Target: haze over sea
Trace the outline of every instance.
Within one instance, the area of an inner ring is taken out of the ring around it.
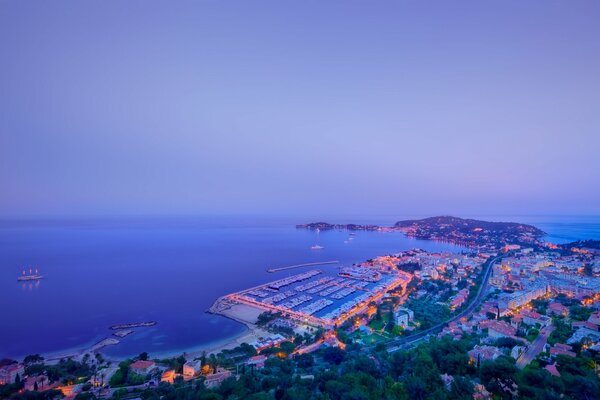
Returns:
[[[343,264],[359,262],[372,257],[417,247],[433,251],[461,251],[462,248],[448,244],[410,239],[399,233],[357,232],[354,240],[348,241],[348,231],[315,232],[296,229],[294,225],[315,220],[260,218],[182,218],[6,220],[0,222],[0,302],[5,305],[0,332],[0,357],[18,357],[34,353],[61,353],[67,350],[89,346],[110,335],[109,326],[118,323],[154,320],[159,323],[155,327],[138,329],[119,344],[105,349],[104,353],[115,356],[128,356],[147,351],[154,355],[184,351],[227,339],[244,331],[245,327],[234,321],[205,313],[215,299],[221,295],[296,273],[303,269],[270,274],[265,271],[267,267],[319,261],[338,260]],[[600,239],[600,217],[488,217],[482,219],[531,223],[548,233],[547,240],[558,243],[582,239]],[[23,267],[38,267],[46,279],[33,283],[23,283],[15,281]],[[320,217],[328,222],[391,224],[400,218],[334,220]],[[321,250],[310,250],[315,243],[325,247]],[[334,266],[321,266],[317,268],[338,268]]]

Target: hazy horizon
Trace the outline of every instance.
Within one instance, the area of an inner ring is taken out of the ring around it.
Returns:
[[[150,215],[268,215],[326,219],[351,221],[353,215],[366,219],[393,216],[481,216],[600,215],[600,42],[600,2],[439,2],[432,4],[337,2],[178,2],[37,2],[5,1],[0,4],[0,41],[6,58],[0,67],[0,185],[0,217]]]

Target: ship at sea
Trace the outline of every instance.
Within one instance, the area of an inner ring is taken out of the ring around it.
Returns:
[[[25,270],[22,271],[22,275],[17,278],[18,281],[28,281],[39,280],[43,278],[43,275],[39,274],[39,273],[38,269],[35,269],[35,273],[30,267],[28,275]]]

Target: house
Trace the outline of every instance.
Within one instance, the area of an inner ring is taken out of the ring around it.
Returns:
[[[282,335],[278,334],[274,334],[266,338],[260,339],[255,342],[250,344],[259,352],[267,348],[276,346],[286,340]]]
[[[232,374],[230,371],[220,368],[218,368],[216,373],[211,374],[206,376],[204,383],[207,388],[215,388],[221,385],[223,381],[232,376]]]
[[[515,359],[515,360],[519,358],[523,352],[524,353],[526,351],[526,347],[525,346],[515,345],[511,350],[511,354],[510,352],[511,357]]]
[[[174,383],[175,377],[176,377],[176,373],[174,369],[170,369],[163,372],[161,376],[161,382]]]
[[[548,307],[547,311],[549,315],[553,315],[567,317],[569,314],[569,309],[565,306],[559,303],[555,302],[552,302]]]
[[[521,324],[523,321],[523,317],[520,315],[516,315],[511,318],[511,326],[518,328]]]
[[[455,309],[459,308],[466,300],[467,299],[469,294],[469,290],[465,288],[465,289],[460,290],[458,294],[454,296],[450,303],[450,308],[454,310]]]
[[[18,376],[21,380],[24,375],[24,365],[17,363],[13,363],[0,367],[0,384],[10,384],[14,383]]]
[[[267,357],[263,355],[256,355],[258,356],[251,357],[246,363],[247,365],[252,366],[259,369],[264,367]]]
[[[514,336],[516,333],[516,328],[502,321],[492,320],[487,324],[488,332],[489,337],[493,338],[510,337]]]
[[[553,347],[550,348],[550,354],[553,355],[564,355],[572,357],[576,357],[576,353],[572,351],[572,346],[560,343],[556,343]]]
[[[567,341],[568,345],[582,341],[584,339],[588,339],[592,346],[600,341],[600,332],[590,329],[586,327],[582,327],[575,331],[575,332]]]
[[[192,360],[186,362],[183,367],[183,376],[188,379],[192,378],[200,374],[202,365],[201,360]]]
[[[525,310],[521,312],[521,315],[525,324],[533,326],[537,324],[541,326],[546,326],[552,323],[549,317],[545,316],[533,311]]]
[[[600,325],[600,312],[593,312],[588,319],[588,323],[589,322],[595,325]]]
[[[146,375],[156,368],[156,366],[155,362],[151,361],[143,360],[140,360],[136,361],[130,365],[131,372],[135,373],[139,375]]]
[[[583,327],[591,330],[598,331],[598,325],[592,323],[588,321],[577,321],[572,323],[572,328],[574,329],[578,329]]]
[[[560,374],[558,370],[557,369],[555,364],[548,364],[550,365],[546,365],[545,368],[551,375],[556,377],[560,377]]]
[[[409,322],[413,320],[414,315],[411,310],[400,308],[395,313],[395,322],[397,326],[401,326],[405,329],[409,324]]]
[[[482,345],[484,346],[476,345],[473,349],[468,352],[469,359],[472,364],[476,364],[479,360],[480,363],[484,361],[490,361],[494,360],[504,354],[497,347]]]

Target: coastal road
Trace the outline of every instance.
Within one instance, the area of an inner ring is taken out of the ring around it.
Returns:
[[[484,275],[478,293],[470,304],[462,311],[453,317],[428,329],[418,333],[391,341],[386,344],[388,352],[393,352],[398,350],[402,346],[408,345],[418,341],[431,334],[435,333],[448,324],[456,321],[472,313],[479,305],[485,296],[489,285],[488,281],[494,264],[505,255],[495,255],[487,264],[486,268],[483,272]]]
[[[542,328],[537,338],[533,341],[529,347],[526,352],[522,353],[520,357],[516,360],[516,366],[521,369],[527,365],[541,352],[542,352],[547,342],[548,338],[553,331],[555,326],[550,325],[550,326]]]

